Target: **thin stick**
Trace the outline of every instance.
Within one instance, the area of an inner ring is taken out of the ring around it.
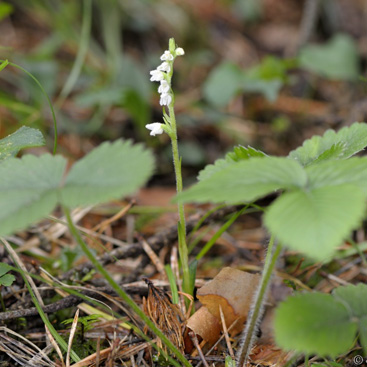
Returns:
[[[144,250],[163,278],[163,279],[167,279],[167,276],[165,272],[164,266],[159,258],[144,238],[139,234],[137,234],[137,237],[140,243],[141,243]]]
[[[66,360],[66,367],[70,367],[70,353],[74,337],[76,332],[79,315],[79,310],[78,308],[75,314],[71,328],[68,342],[68,346]]]
[[[209,367],[209,365],[206,360],[204,355],[201,349],[197,338],[195,333],[192,331],[191,330],[188,334],[190,337],[193,343],[196,348],[201,359],[205,367]]]
[[[124,216],[136,203],[136,201],[135,200],[131,200],[130,203],[123,208],[117,213],[111,217],[103,221],[94,227],[92,230],[101,233],[106,229],[108,225],[114,222]]]
[[[223,331],[225,338],[228,350],[231,357],[234,361],[235,357],[234,354],[229,337],[229,336],[225,320],[221,305],[219,305],[219,308]]]

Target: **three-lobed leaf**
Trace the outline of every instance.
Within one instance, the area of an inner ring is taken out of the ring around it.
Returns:
[[[219,203],[217,202],[235,203],[251,201],[266,195],[280,189],[294,189],[298,187],[302,187],[306,184],[307,178],[305,171],[298,163],[292,160],[285,158],[265,157],[261,158],[257,157],[249,160],[233,163],[216,172],[213,172],[209,179],[201,181],[178,196],[177,200],[183,202],[192,201],[201,202],[205,202],[209,201]]]
[[[336,356],[347,351],[352,347],[357,331],[357,323],[351,321],[351,316],[349,311],[341,302],[336,302],[332,295],[317,293],[311,293],[309,294],[300,294],[290,297],[280,304],[276,310],[275,314],[274,325],[275,339],[277,344],[285,350],[294,350],[301,353],[310,354],[316,354],[322,356]]]
[[[346,352],[353,346],[358,330],[360,340],[365,354],[367,350],[366,327],[367,315],[367,286],[362,284],[337,287],[331,295],[319,293],[299,294],[289,297],[278,306],[275,315],[274,324],[275,338],[278,345],[287,350],[294,350],[300,353],[313,354],[333,357]]]
[[[0,162],[14,156],[22,149],[30,147],[35,147],[44,145],[45,141],[42,134],[38,129],[23,126],[12,134],[0,140]]]
[[[305,141],[302,146],[290,152],[288,157],[296,160],[304,166],[324,160],[338,160],[348,158],[362,150],[367,146],[367,123],[355,123],[350,126],[343,128],[337,132],[333,130],[327,130],[323,136],[313,136],[312,138]]]
[[[140,146],[118,140],[113,143],[104,143],[74,165],[65,179],[66,161],[62,156],[52,156],[48,154],[38,157],[30,155],[25,156],[20,159],[11,158],[3,162],[0,166],[0,205],[2,209],[0,213],[0,235],[6,235],[23,228],[49,214],[55,207],[59,203],[72,207],[80,205],[92,205],[123,196],[133,192],[146,182],[152,172],[154,164],[151,154]]]

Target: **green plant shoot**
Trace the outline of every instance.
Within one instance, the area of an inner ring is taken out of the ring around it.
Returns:
[[[164,124],[157,122],[146,125],[147,129],[151,130],[150,135],[154,136],[166,132],[171,139],[174,167],[176,178],[176,185],[177,193],[181,193],[183,188],[181,169],[181,160],[178,149],[178,143],[176,119],[175,115],[174,106],[175,99],[171,84],[173,73],[173,64],[177,56],[184,56],[184,50],[176,45],[175,41],[172,37],[169,41],[169,49],[164,52],[160,58],[163,62],[154,70],[150,72],[151,76],[150,80],[154,82],[159,82],[158,92],[160,95],[160,105],[163,106],[163,118]],[[188,254],[186,238],[184,205],[178,202],[178,209],[179,219],[178,226],[179,252],[183,275],[183,291],[191,295],[194,291],[190,285],[190,276],[188,260]]]

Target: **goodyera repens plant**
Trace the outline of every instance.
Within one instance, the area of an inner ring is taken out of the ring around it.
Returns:
[[[176,45],[175,41],[172,37],[169,41],[169,49],[165,51],[160,58],[162,62],[156,69],[150,72],[151,77],[150,81],[155,82],[159,82],[158,92],[160,95],[160,105],[163,106],[163,119],[164,123],[156,122],[146,125],[147,129],[151,130],[150,135],[154,136],[166,132],[171,140],[174,166],[176,178],[176,185],[177,193],[181,193],[183,188],[182,182],[181,165],[181,160],[179,155],[177,133],[176,121],[174,109],[174,105],[175,99],[171,84],[173,72],[173,64],[177,56],[184,56],[184,50]],[[185,220],[184,207],[182,203],[178,203],[178,212],[179,216],[178,231],[179,254],[182,267],[183,279],[183,291],[191,295],[193,290],[190,284],[190,280],[188,260],[188,252],[186,242]]]

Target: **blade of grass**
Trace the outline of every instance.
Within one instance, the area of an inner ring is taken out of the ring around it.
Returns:
[[[206,219],[212,214],[218,210],[227,206],[224,204],[219,206],[218,206],[206,212],[200,219],[196,224],[189,234],[188,239],[191,239],[192,235],[198,230]]]
[[[212,227],[210,226],[209,226],[203,230],[193,239],[188,247],[188,253],[190,254],[192,251],[200,241],[204,238],[207,233],[211,231]]]
[[[60,93],[60,98],[57,103],[59,108],[63,103],[73,88],[79,76],[84,62],[88,51],[88,47],[90,38],[92,18],[92,0],[83,0],[83,14],[81,31],[81,35],[79,47],[76,58],[71,71]]]
[[[179,303],[179,299],[177,286],[175,277],[171,268],[168,264],[164,267],[170,284],[170,287],[172,295],[172,302],[173,304],[177,304]]]
[[[250,205],[250,203],[243,208],[239,211],[233,214],[227,222],[223,224],[220,228],[212,237],[206,244],[196,257],[196,260],[200,260],[211,248],[222,234],[228,229],[239,216],[246,212],[247,208],[248,209]]]
[[[0,65],[0,71],[4,69],[8,64],[9,66],[9,61],[6,59],[5,61],[4,59]]]
[[[366,269],[367,267],[367,261],[366,256],[362,250],[361,249],[359,245],[351,238],[348,239],[348,240],[360,257],[363,265]]]

